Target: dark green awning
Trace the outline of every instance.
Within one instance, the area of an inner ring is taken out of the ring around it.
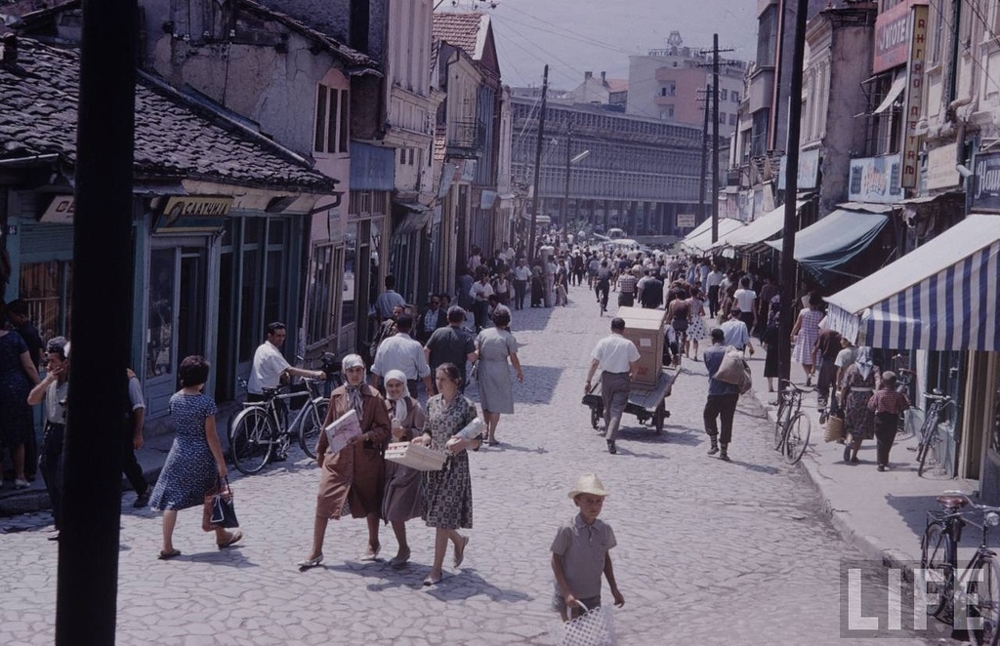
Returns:
[[[866,249],[882,230],[888,221],[887,215],[843,210],[835,210],[814,224],[798,232],[795,241],[795,260],[814,276],[821,284],[828,284],[838,268]],[[766,243],[780,251],[782,246],[781,238]]]

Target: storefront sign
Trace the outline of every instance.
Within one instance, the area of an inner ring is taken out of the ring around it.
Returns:
[[[57,224],[73,224],[75,209],[75,198],[71,195],[61,195],[55,197],[40,218],[41,222]]]
[[[927,169],[925,186],[927,190],[944,189],[958,186],[960,182],[960,176],[956,168],[958,149],[957,143],[953,143],[928,150],[927,155]]]
[[[909,39],[912,16],[911,8],[918,3],[913,0],[903,0],[896,5],[878,15],[875,26],[875,41],[873,65],[873,75],[906,63],[909,51]],[[926,4],[925,1],[918,4]]]
[[[157,232],[168,230],[172,232],[185,231],[213,231],[221,229],[225,219],[229,216],[234,199],[230,197],[208,196],[172,196],[167,199],[155,226]]]
[[[973,210],[1000,210],[1000,152],[976,156],[975,174],[972,180],[974,188],[972,196]]]
[[[906,96],[906,104],[904,127],[904,137],[902,149],[902,171],[900,179],[902,188],[916,188],[919,168],[918,154],[919,150],[919,137],[916,133],[916,126],[922,112],[924,67],[926,52],[928,9],[927,5],[914,5],[912,9],[912,35],[910,43]]]
[[[848,190],[848,200],[854,202],[883,203],[893,203],[902,198],[902,191],[900,187],[900,155],[891,155],[868,158],[852,159],[850,166],[850,180]]]
[[[378,191],[392,191],[395,187],[395,149],[375,146],[354,141],[351,146],[350,167],[350,190]]]
[[[817,185],[820,158],[819,153],[819,148],[809,150],[801,151],[799,157],[797,177],[797,186],[798,190],[815,189]],[[786,186],[786,177],[787,155],[783,155],[780,159],[780,167],[778,179],[778,190],[785,190]]]
[[[680,228],[692,229],[696,226],[695,222],[696,218],[695,214],[677,214],[677,227]]]

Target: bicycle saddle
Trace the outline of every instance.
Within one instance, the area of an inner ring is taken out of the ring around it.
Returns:
[[[952,495],[942,495],[937,497],[937,500],[941,506],[947,509],[959,509],[968,505],[968,501],[966,498]]]

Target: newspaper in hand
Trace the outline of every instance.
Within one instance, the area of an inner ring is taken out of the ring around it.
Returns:
[[[473,440],[479,438],[486,429],[486,424],[481,418],[477,417],[471,422],[453,436],[468,440]]]
[[[348,442],[353,438],[362,434],[359,418],[355,410],[352,409],[325,427],[325,431],[329,444],[329,452],[333,453],[337,453],[347,446]]]

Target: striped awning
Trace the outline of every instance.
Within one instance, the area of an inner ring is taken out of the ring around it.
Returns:
[[[697,253],[706,251],[713,247],[712,234],[711,218],[709,218],[682,240],[681,244],[684,249],[691,252]],[[737,220],[729,218],[720,218],[718,224],[718,240],[720,243],[730,234],[745,227],[743,223]]]
[[[1000,287],[1000,215],[984,215],[974,214],[900,259],[826,299],[829,304],[828,322],[832,328],[861,345],[890,349],[957,350],[1000,351],[1000,320],[997,315]]]

